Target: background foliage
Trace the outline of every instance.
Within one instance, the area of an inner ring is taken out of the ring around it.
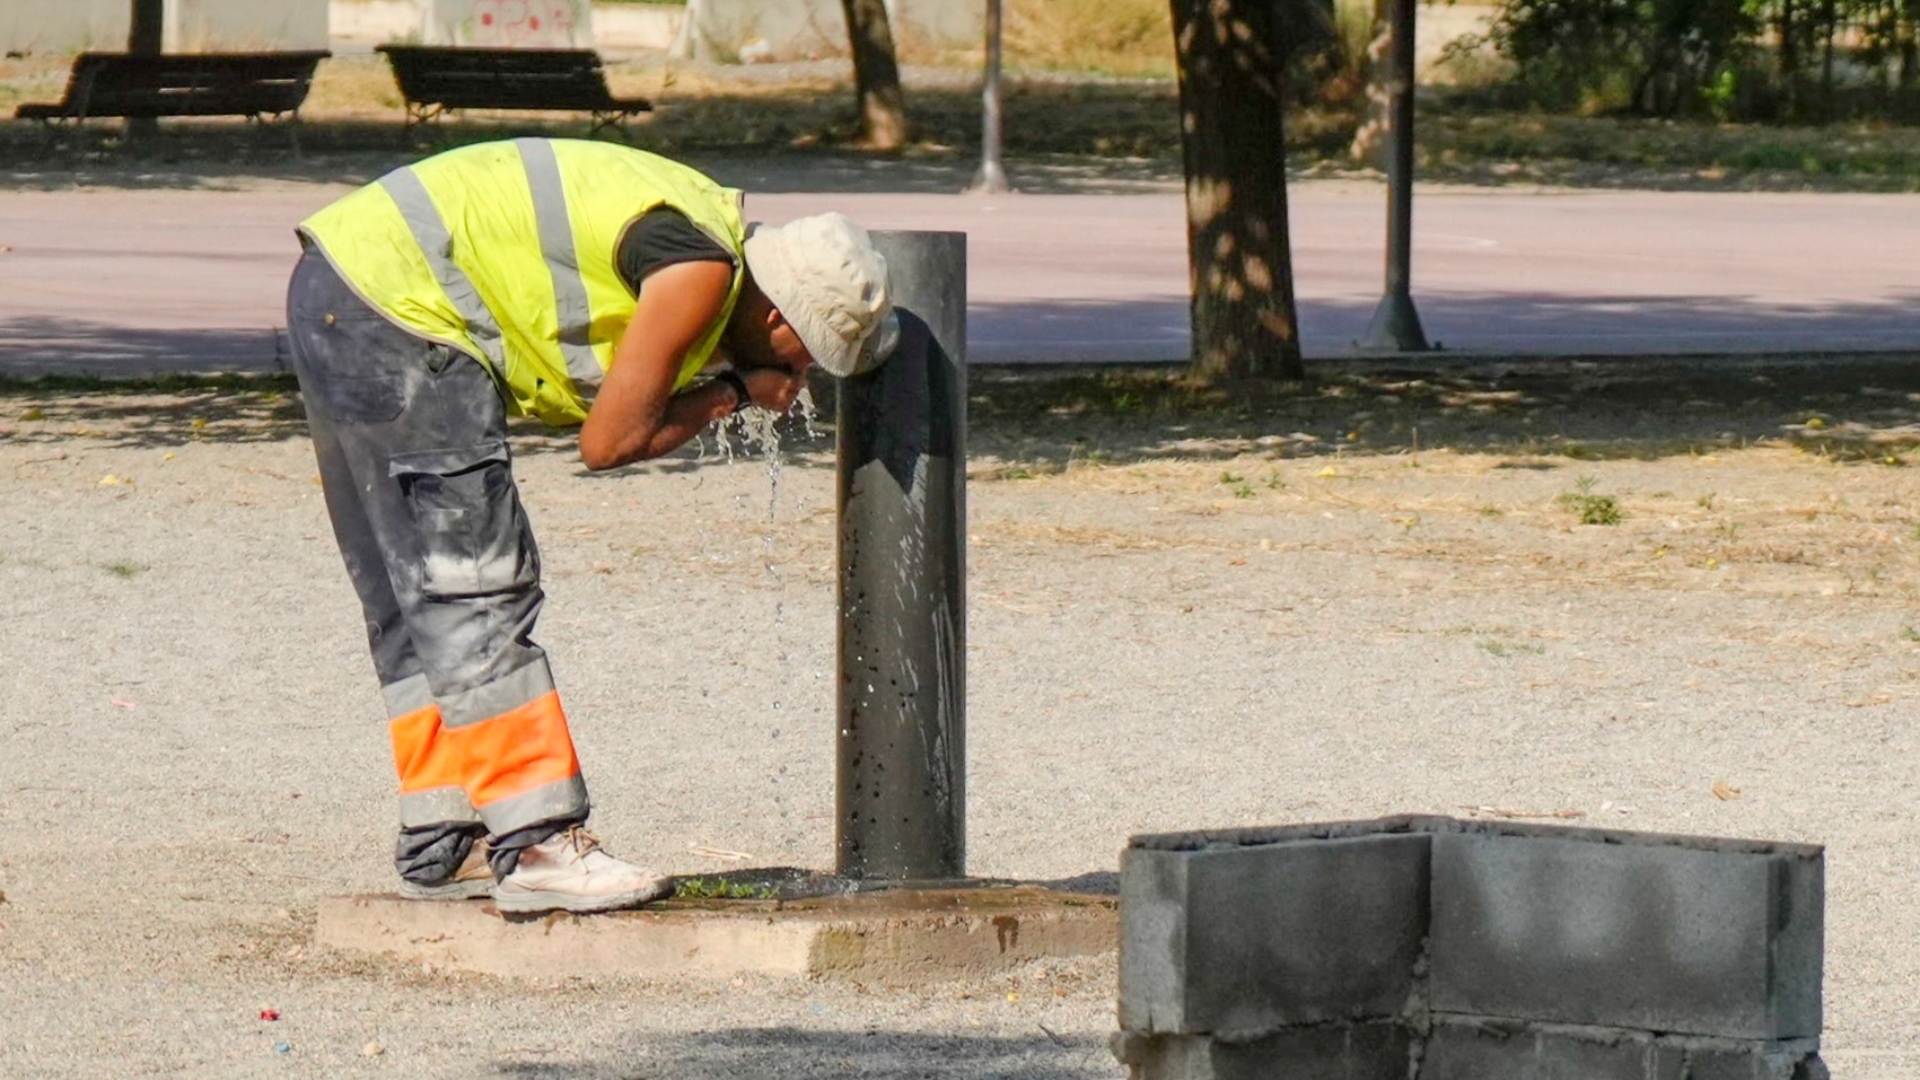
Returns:
[[[1512,64],[1512,78],[1499,88],[1510,102],[1544,109],[1666,117],[1701,116],[1724,120],[1805,121],[1876,118],[1910,121],[1920,117],[1920,56],[1916,56],[1916,23],[1920,21],[1920,0],[1503,0],[1486,36],[1455,43],[1456,57],[1489,46]]]

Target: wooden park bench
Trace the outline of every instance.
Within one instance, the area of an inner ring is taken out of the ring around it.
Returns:
[[[644,99],[618,99],[610,93],[600,56],[591,49],[512,49],[399,45],[382,45],[376,50],[387,55],[407,106],[408,128],[434,121],[448,111],[472,109],[579,111],[592,114],[590,137],[611,126],[625,139],[627,119],[653,109],[652,103]]]
[[[242,116],[253,121],[287,117],[294,148],[298,152],[298,111],[308,94],[317,64],[331,53],[317,50],[258,53],[220,53],[157,55],[86,52],[75,58],[64,98],[56,103],[24,104],[15,111],[16,118],[39,120],[51,130],[63,121],[78,126],[93,118],[148,118],[194,116]]]

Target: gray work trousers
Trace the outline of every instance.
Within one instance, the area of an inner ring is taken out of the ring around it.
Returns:
[[[518,762],[537,751],[514,747],[498,727],[464,754],[516,759],[508,763],[462,760],[445,736],[488,723],[507,724],[550,701],[544,753],[551,759],[554,721],[566,761],[573,759],[545,655],[530,637],[543,602],[536,545],[510,471],[503,400],[489,369],[457,349],[411,334],[361,300],[318,251],[308,250],[293,271],[288,298],[289,339],[335,535],[364,612],[367,636],[394,732],[396,764],[401,775],[401,832],[395,859],[403,878],[428,884],[449,878],[481,835],[490,835],[495,875],[511,872],[520,849],[586,819],[590,807],[575,762],[569,777]]]

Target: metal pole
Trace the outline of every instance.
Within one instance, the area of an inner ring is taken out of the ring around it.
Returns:
[[[1415,23],[1418,0],[1390,0],[1390,39],[1388,80],[1389,120],[1387,173],[1389,193],[1387,228],[1386,288],[1361,345],[1363,349],[1406,352],[1430,349],[1410,293],[1414,148]]]
[[[982,161],[969,190],[982,193],[1004,193],[1012,190],[1002,163],[1003,128],[1002,123],[1003,95],[1001,74],[1002,70],[1003,38],[1002,0],[985,0],[985,65],[983,79]]]
[[[896,882],[956,879],[965,874],[965,474],[966,236],[960,232],[873,232],[874,245],[887,260],[890,286],[901,324],[900,345],[880,367],[840,381],[837,420],[838,565],[839,569],[836,812],[837,871],[843,876]]]

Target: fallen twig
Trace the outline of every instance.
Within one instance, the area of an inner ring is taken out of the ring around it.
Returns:
[[[45,463],[50,463],[67,460],[68,454],[63,452],[52,456],[28,459],[15,464],[16,474],[28,466]]]

